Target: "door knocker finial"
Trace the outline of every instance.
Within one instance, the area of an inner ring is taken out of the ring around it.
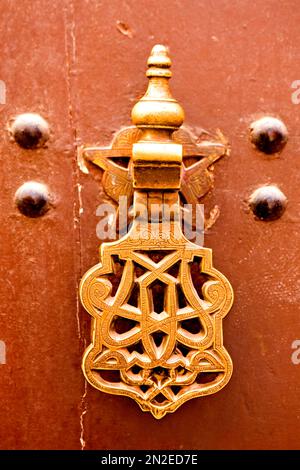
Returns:
[[[133,198],[134,218],[132,226],[128,233],[117,241],[102,244],[100,250],[100,263],[91,268],[82,278],[80,286],[81,302],[92,317],[91,343],[85,351],[82,366],[85,377],[91,385],[104,392],[127,396],[134,399],[144,411],[150,411],[155,418],[160,418],[175,410],[187,400],[217,392],[228,383],[232,373],[232,361],[223,344],[222,321],[233,303],[233,291],[226,277],[212,267],[212,250],[195,244],[183,236],[180,221],[179,191],[184,187],[185,170],[183,158],[193,146],[179,129],[184,119],[183,109],[170,94],[169,83],[171,61],[166,47],[158,45],[153,48],[148,61],[147,75],[149,82],[147,91],[132,109],[133,128],[110,149],[82,147],[83,155],[103,168],[106,173],[106,190],[114,196],[124,193]],[[204,153],[210,164],[226,153],[226,143],[220,142],[193,144],[198,151]],[[129,166],[123,172],[108,159],[121,155],[130,157]],[[192,193],[192,187],[186,189],[186,193]],[[201,170],[205,174],[208,163]],[[195,272],[199,279],[195,283]]]

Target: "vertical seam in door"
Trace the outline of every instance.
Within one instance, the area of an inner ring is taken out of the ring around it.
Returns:
[[[69,122],[73,137],[73,159],[72,163],[73,173],[74,201],[73,216],[74,223],[75,241],[74,253],[75,265],[76,303],[76,310],[77,330],[78,334],[80,351],[84,350],[86,341],[82,334],[80,319],[80,305],[78,295],[78,288],[82,270],[81,235],[81,230],[80,219],[82,211],[81,190],[81,185],[79,181],[79,170],[77,164],[76,152],[78,143],[78,138],[75,117],[73,101],[72,99],[74,95],[72,83],[72,77],[74,73],[76,61],[76,43],[75,30],[74,7],[73,0],[65,0],[64,9],[65,33],[65,51],[68,109]],[[86,443],[84,436],[84,417],[87,412],[87,403],[86,399],[87,393],[87,384],[84,380],[84,390],[80,400],[79,413],[80,434],[79,439],[81,451],[85,449]]]

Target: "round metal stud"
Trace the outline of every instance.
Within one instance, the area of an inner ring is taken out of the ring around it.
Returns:
[[[280,120],[276,118],[267,116],[254,121],[250,127],[250,139],[257,149],[267,154],[271,154],[276,153],[281,151],[285,145],[288,139],[288,132],[286,127],[284,123]]]
[[[46,185],[34,181],[24,182],[26,183],[19,187],[15,194],[15,202],[17,207],[22,214],[28,217],[34,218],[39,217],[45,214],[49,209],[49,191]]]
[[[252,211],[257,218],[264,221],[268,221],[275,220],[281,217],[286,209],[287,203],[287,198],[283,193],[277,186],[273,185],[269,185],[267,186],[263,186],[255,190],[251,195],[249,199],[249,205]]]
[[[22,148],[27,149],[34,149],[39,148],[45,145],[48,140],[50,136],[50,132],[48,122],[38,114],[34,113],[25,113],[20,115],[15,118],[10,126],[10,132],[14,139]]]

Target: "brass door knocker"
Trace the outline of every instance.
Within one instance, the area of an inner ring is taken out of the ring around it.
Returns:
[[[92,317],[91,343],[85,351],[82,366],[87,381],[100,391],[132,397],[144,411],[150,411],[155,418],[160,418],[175,410],[187,400],[217,392],[228,383],[232,373],[232,361],[223,344],[222,321],[233,303],[233,291],[226,277],[212,267],[212,249],[196,245],[185,237],[181,229],[179,191],[194,204],[209,185],[208,166],[227,152],[223,140],[194,144],[186,131],[179,129],[184,119],[183,109],[170,94],[169,84],[171,60],[165,47],[157,45],[153,48],[148,61],[147,75],[149,82],[146,94],[137,102],[132,111],[132,120],[135,127],[128,128],[116,137],[111,148],[82,147],[82,155],[104,169],[104,189],[115,200],[123,194],[133,197],[134,219],[129,232],[117,241],[102,244],[100,250],[100,263],[91,268],[82,278],[80,286],[81,302]],[[190,167],[185,167],[183,157],[203,154],[202,159]],[[113,157],[130,157],[128,169],[114,163]],[[196,270],[199,275],[199,282],[195,284],[192,273]],[[116,278],[116,265],[120,274]]]

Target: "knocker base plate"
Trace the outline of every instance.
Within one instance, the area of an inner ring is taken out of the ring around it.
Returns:
[[[127,236],[116,242],[101,245],[101,262],[86,273],[81,284],[81,297],[83,304],[93,317],[93,340],[83,359],[83,371],[88,381],[95,387],[108,393],[124,395],[135,399],[144,411],[149,411],[157,418],[161,418],[167,413],[173,412],[187,400],[216,392],[226,385],[232,374],[232,361],[223,345],[222,320],[232,305],[233,294],[230,284],[224,276],[212,267],[212,253],[210,249],[199,247],[185,239],[177,222],[173,222],[168,238],[164,238],[165,232],[158,228],[156,240],[150,232],[148,222],[141,225],[134,224]],[[202,275],[201,285],[194,286],[192,274],[195,270]],[[136,202],[147,204],[145,193],[136,193]]]

